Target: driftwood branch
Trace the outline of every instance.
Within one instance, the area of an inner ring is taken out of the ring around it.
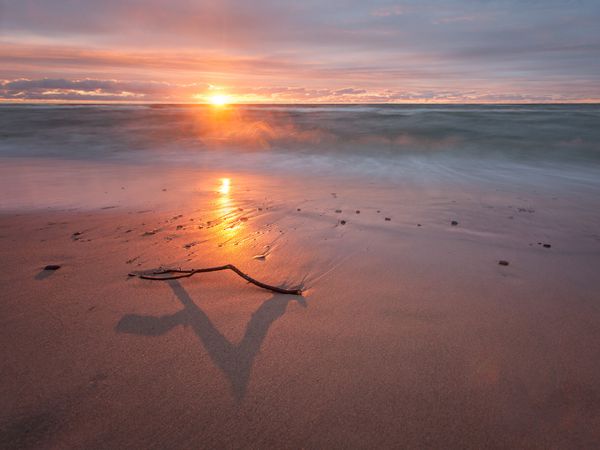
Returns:
[[[231,270],[250,283],[262,288],[268,290],[284,294],[301,295],[303,290],[299,289],[286,289],[275,286],[268,285],[257,280],[244,273],[232,264],[228,264],[226,265],[206,268],[194,269],[164,269],[148,273],[130,273],[129,276],[136,276],[142,279],[151,280],[158,280],[162,281],[190,277],[198,273],[212,272],[226,270]]]

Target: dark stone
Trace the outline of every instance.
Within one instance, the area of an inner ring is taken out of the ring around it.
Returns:
[[[551,244],[543,244],[543,247],[546,248],[551,248]]]
[[[346,221],[345,220],[341,220],[340,223],[341,225],[345,225],[346,223]]]
[[[356,214],[360,214],[360,210],[356,210]]]
[[[48,265],[44,267],[44,270],[54,271],[60,269],[61,267],[60,265],[56,265],[52,264],[53,265]]]
[[[458,225],[458,221],[454,220],[452,220],[451,223],[452,226],[456,226]]]
[[[302,210],[299,208],[297,208],[298,213],[300,211]]]
[[[334,212],[338,213],[342,213],[342,210],[339,210],[339,209]]]
[[[509,264],[509,262],[504,260],[500,260],[499,262],[498,260],[498,264],[504,266],[508,266]]]
[[[391,218],[389,217],[385,217],[385,221],[391,221]]]

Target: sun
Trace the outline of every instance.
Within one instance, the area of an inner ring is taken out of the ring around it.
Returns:
[[[229,96],[222,94],[216,94],[209,97],[209,101],[212,105],[217,106],[223,106],[228,104],[230,99],[229,100]]]

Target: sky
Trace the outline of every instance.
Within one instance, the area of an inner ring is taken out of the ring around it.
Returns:
[[[206,102],[217,96],[235,102],[300,103],[441,103],[600,102],[600,0],[422,0],[418,1],[316,0],[291,1],[283,0],[0,0],[0,101],[191,102]]]

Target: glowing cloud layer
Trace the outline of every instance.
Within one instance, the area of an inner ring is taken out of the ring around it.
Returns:
[[[234,102],[542,102],[596,101],[600,100],[600,3],[593,1],[568,2],[552,0],[542,2],[502,1],[375,1],[289,2],[257,0],[247,2],[175,0],[171,2],[131,0],[82,1],[4,0],[0,4],[0,101],[73,101],[202,102],[221,94]]]

